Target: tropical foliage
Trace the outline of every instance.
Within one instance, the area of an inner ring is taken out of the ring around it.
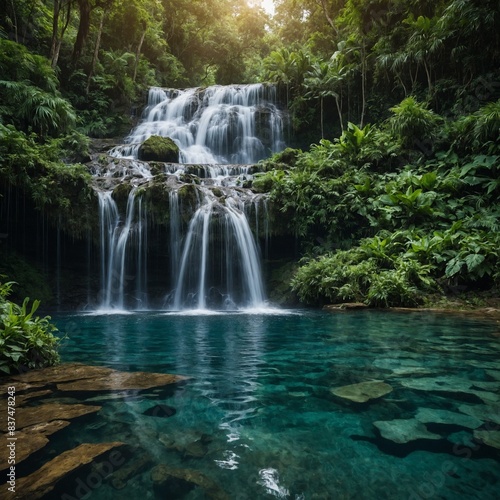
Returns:
[[[51,366],[59,362],[58,346],[61,340],[53,334],[57,329],[50,321],[50,316],[40,317],[35,315],[40,303],[37,299],[30,306],[29,298],[25,298],[21,305],[11,302],[8,298],[14,282],[0,282],[0,371],[4,374],[10,374],[23,372],[29,369]]]

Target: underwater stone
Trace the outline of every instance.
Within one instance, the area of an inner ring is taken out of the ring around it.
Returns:
[[[181,498],[196,486],[200,487],[211,499],[218,500],[229,500],[229,496],[220,488],[220,486],[211,479],[198,471],[190,469],[184,469],[172,468],[164,464],[161,464],[154,467],[151,472],[151,478],[155,490],[165,498]]]
[[[16,445],[16,463],[20,463],[32,454],[45,446],[49,441],[48,436],[69,425],[70,421],[58,420],[57,420],[46,423],[38,424],[23,429],[23,430],[16,432],[16,436],[17,440]],[[8,454],[2,454],[0,460],[0,471],[8,468]]]
[[[146,453],[144,453],[136,459],[132,459],[128,464],[121,467],[111,475],[111,484],[114,489],[122,489],[126,487],[128,480],[137,475],[143,471],[149,466],[152,461],[151,457]]]
[[[179,149],[176,143],[170,138],[153,135],[141,144],[138,151],[138,159],[142,161],[154,161],[174,163],[179,163]]]
[[[496,430],[495,431],[481,430],[474,430],[474,438],[491,447],[498,449],[500,449],[500,431]]]
[[[170,417],[176,414],[176,409],[167,405],[163,404],[159,404],[143,412],[144,415],[165,418]]]
[[[427,377],[417,379],[403,380],[400,382],[403,387],[416,390],[433,392],[456,393],[470,394],[476,396],[485,402],[496,402],[500,400],[500,397],[494,393],[485,391],[472,389],[472,387],[481,385],[481,382],[470,381],[454,376],[443,376],[432,378]]]
[[[45,464],[38,470],[26,477],[18,479],[16,486],[16,494],[11,498],[19,500],[29,498],[33,500],[44,497],[52,491],[58,482],[70,473],[91,462],[96,458],[111,450],[116,447],[125,445],[121,442],[109,442],[111,443],[89,444],[82,444],[71,450],[64,452],[60,455]]]
[[[441,409],[427,408],[420,408],[414,418],[423,424],[432,423],[454,425],[474,429],[481,426],[483,422],[477,418],[459,413]]]
[[[378,421],[374,422],[374,426],[380,431],[381,436],[398,444],[402,444],[421,439],[439,440],[442,437],[428,431],[424,424],[415,419],[397,419],[389,421]]]
[[[373,399],[379,398],[393,391],[393,388],[388,384],[379,380],[375,380],[373,381],[363,382],[331,389],[332,393],[337,396],[358,403],[363,403]]]
[[[459,411],[468,415],[472,416],[485,422],[491,422],[500,425],[500,404],[486,405],[467,405],[463,404],[458,407]]]

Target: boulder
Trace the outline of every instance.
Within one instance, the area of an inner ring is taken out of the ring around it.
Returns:
[[[373,380],[331,389],[331,392],[336,396],[358,403],[363,403],[373,399],[379,398],[393,391],[393,388],[388,384],[379,380]]]
[[[179,163],[179,149],[176,143],[170,137],[152,136],[141,144],[138,151],[138,159],[144,161],[154,161],[174,163]]]

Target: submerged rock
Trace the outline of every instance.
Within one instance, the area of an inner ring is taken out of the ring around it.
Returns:
[[[159,404],[154,406],[143,412],[144,415],[165,418],[170,417],[176,414],[176,409],[167,405],[163,404]]]
[[[420,408],[416,414],[415,419],[424,424],[431,423],[455,425],[471,429],[475,429],[481,426],[483,422],[479,419],[473,416],[466,415],[459,413],[441,409],[427,408]]]
[[[12,497],[15,499],[24,499],[29,498],[33,500],[42,498],[51,492],[60,480],[70,473],[91,462],[98,457],[115,448],[124,444],[120,442],[110,442],[112,443],[88,444],[82,444],[75,448],[65,452],[50,461],[46,463],[38,470],[26,477],[21,478],[17,480],[16,489],[16,494]]]
[[[151,478],[154,488],[157,493],[165,498],[181,498],[196,487],[201,488],[209,498],[216,500],[229,500],[229,497],[221,487],[211,479],[198,471],[190,469],[186,469],[172,468],[163,464],[154,467],[151,473]]]
[[[411,389],[423,391],[464,394],[473,395],[485,402],[498,402],[500,398],[497,394],[491,392],[473,389],[476,387],[486,387],[483,382],[475,381],[471,381],[454,376],[443,376],[432,378],[428,377],[415,379],[407,379],[400,382],[402,386]]]
[[[459,405],[458,410],[462,413],[474,417],[485,422],[490,422],[495,424],[500,425],[500,404],[484,405],[464,405]]]
[[[392,392],[393,388],[388,384],[379,380],[375,380],[373,381],[363,382],[331,389],[331,392],[335,395],[344,399],[359,403],[363,403],[373,399],[376,399]]]
[[[122,489],[126,487],[128,481],[133,477],[137,475],[146,469],[151,463],[153,459],[146,453],[144,453],[135,459],[132,459],[128,464],[121,467],[115,472],[111,476],[111,484],[114,489]]]
[[[491,447],[498,449],[500,449],[500,431],[496,430],[491,431],[485,430],[474,430],[474,438]]]
[[[51,435],[70,424],[70,421],[59,420],[55,420],[47,423],[39,424],[24,428],[23,430],[16,432],[16,455],[15,459],[17,464],[21,462],[30,456],[35,452],[45,447],[49,440],[47,436]],[[2,454],[0,458],[0,471],[8,468],[8,454]]]
[[[424,424],[415,419],[396,419],[389,421],[378,421],[374,422],[374,426],[380,431],[381,436],[398,444],[402,444],[421,439],[438,440],[442,438],[439,435],[429,432]]]

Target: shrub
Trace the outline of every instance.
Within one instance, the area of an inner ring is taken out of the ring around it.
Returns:
[[[58,329],[51,323],[49,316],[41,318],[34,315],[40,303],[36,299],[29,308],[29,298],[25,298],[21,306],[6,299],[10,293],[13,282],[0,283],[0,370],[7,374],[23,372],[28,369],[40,368],[54,365],[59,362],[58,346],[61,340],[52,334]]]

